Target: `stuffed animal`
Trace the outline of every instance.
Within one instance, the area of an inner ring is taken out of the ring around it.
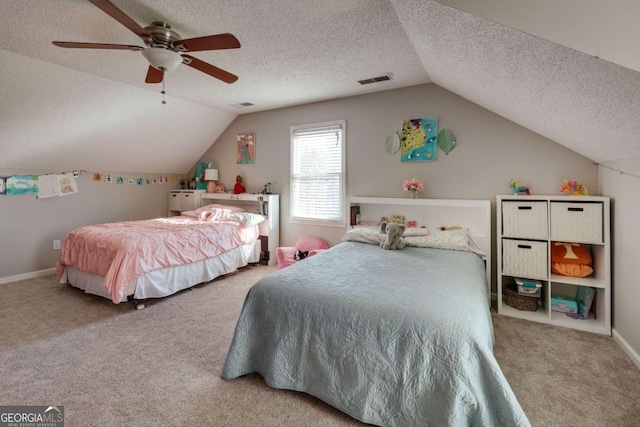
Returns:
[[[402,249],[405,247],[405,242],[402,236],[405,230],[405,226],[400,224],[392,223],[382,222],[380,230],[381,233],[386,234],[386,238],[385,241],[381,242],[380,247],[383,249],[391,250]]]
[[[574,180],[564,180],[565,184],[560,189],[561,192],[571,192],[573,196],[580,195],[589,195],[588,188],[581,183]]]
[[[515,180],[510,180],[509,186],[513,189],[514,193],[514,195],[530,195],[530,186],[527,184],[522,183]]]

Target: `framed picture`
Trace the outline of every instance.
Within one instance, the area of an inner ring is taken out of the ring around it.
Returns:
[[[237,164],[255,164],[255,133],[243,133],[237,135]]]

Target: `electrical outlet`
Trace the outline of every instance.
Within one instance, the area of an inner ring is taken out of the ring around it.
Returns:
[[[61,241],[59,240],[54,240],[53,243],[53,250],[60,250],[61,245]]]

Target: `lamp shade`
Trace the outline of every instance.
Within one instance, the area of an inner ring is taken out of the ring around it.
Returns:
[[[151,47],[143,50],[142,54],[153,67],[162,71],[170,71],[176,68],[182,61],[182,57],[177,53],[167,49],[156,47]]]
[[[218,179],[218,170],[216,169],[205,169],[205,173],[204,178],[205,181],[217,181]]]

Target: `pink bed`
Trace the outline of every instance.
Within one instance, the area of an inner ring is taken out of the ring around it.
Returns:
[[[250,263],[259,261],[260,251],[258,224],[264,218],[259,215],[240,212],[220,214],[220,210],[208,210],[196,217],[185,216],[93,225],[75,229],[66,236],[57,264],[57,273],[62,282],[69,283],[86,291],[109,298],[115,303],[126,301],[128,296],[138,299],[170,295],[180,290],[231,272]]]

